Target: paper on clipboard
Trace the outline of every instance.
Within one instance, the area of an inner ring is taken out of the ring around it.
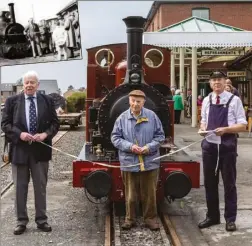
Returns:
[[[209,132],[208,132],[206,136],[205,135],[206,140],[210,143],[219,144],[221,144],[221,136],[218,136],[216,135],[214,130],[213,130]]]
[[[199,130],[198,133],[201,134],[214,133],[214,131],[213,130],[205,131]]]

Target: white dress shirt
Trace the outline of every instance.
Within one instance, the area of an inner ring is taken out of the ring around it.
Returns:
[[[236,96],[234,96],[229,105],[228,112],[228,125],[230,126],[236,124],[243,124],[247,125],[247,123],[244,109],[240,98]],[[210,106],[210,93],[203,101],[201,111],[201,123],[208,123],[209,110]],[[226,104],[230,98],[233,94],[229,92],[225,91],[219,95],[220,97],[220,104]],[[216,104],[217,96],[213,91],[212,94],[212,104]]]
[[[28,131],[29,131],[30,127],[29,116],[29,109],[31,102],[28,98],[29,96],[25,94],[25,109],[26,119]],[[37,95],[36,93],[32,96],[35,97],[33,100],[35,104],[36,112],[36,117],[38,117],[37,101]]]

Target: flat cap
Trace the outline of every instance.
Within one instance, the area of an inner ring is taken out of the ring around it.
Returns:
[[[134,90],[130,92],[129,95],[130,96],[135,96],[142,97],[146,98],[146,96],[144,92],[140,90]]]
[[[210,75],[210,79],[215,78],[226,78],[227,77],[225,73],[221,71],[213,71]]]

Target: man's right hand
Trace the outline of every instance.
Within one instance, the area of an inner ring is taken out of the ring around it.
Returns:
[[[34,139],[32,135],[26,132],[22,132],[20,136],[20,139],[24,141],[34,141]]]
[[[136,154],[141,154],[142,149],[140,149],[142,148],[136,145],[134,145],[131,147],[131,151]]]

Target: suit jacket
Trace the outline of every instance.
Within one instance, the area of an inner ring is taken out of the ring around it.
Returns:
[[[32,144],[28,144],[28,142],[20,140],[20,136],[21,132],[28,132],[25,111],[25,97],[23,93],[8,98],[5,103],[5,107],[3,111],[1,125],[3,132],[5,132],[6,137],[11,144],[11,155],[10,157],[12,164],[26,164],[30,155],[34,155],[36,161],[47,161],[51,160],[52,154],[52,149],[38,142],[33,142]],[[37,92],[37,105],[38,109],[37,122],[37,133],[41,133],[45,132],[49,135],[43,142],[50,145],[52,144],[52,139],[57,133],[59,129],[59,121],[54,107],[54,103],[52,98],[46,95],[41,94]]]

